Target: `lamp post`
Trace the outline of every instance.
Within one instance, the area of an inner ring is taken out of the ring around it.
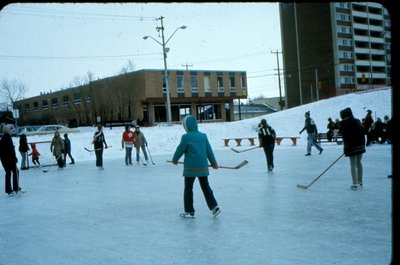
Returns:
[[[167,100],[166,104],[167,118],[167,122],[171,127],[172,123],[171,107],[170,100],[170,95],[169,82],[166,57],[167,59],[167,53],[170,49],[166,47],[166,45],[175,33],[180,29],[185,29],[188,27],[184,26],[178,27],[171,35],[167,40],[166,42],[164,36],[163,16],[159,17],[161,18],[157,18],[157,20],[161,20],[161,27],[156,27],[157,31],[161,30],[162,36],[162,42],[160,42],[154,38],[150,36],[144,36],[143,39],[145,40],[149,38],[153,39],[156,42],[162,46],[163,54],[164,66],[164,70],[166,89],[166,96]]]

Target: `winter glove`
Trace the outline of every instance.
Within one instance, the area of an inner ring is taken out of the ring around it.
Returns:
[[[213,169],[218,169],[220,167],[216,166],[213,166]]]

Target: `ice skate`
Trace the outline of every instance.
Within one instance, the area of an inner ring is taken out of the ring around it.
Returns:
[[[212,209],[212,212],[213,216],[217,216],[221,211],[218,205],[216,206]]]
[[[187,212],[182,212],[184,213],[180,213],[180,217],[185,218],[195,218],[195,215],[192,211],[191,213]]]

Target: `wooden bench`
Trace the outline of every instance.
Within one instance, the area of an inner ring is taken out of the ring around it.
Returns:
[[[258,138],[256,137],[245,137],[239,138],[239,137],[237,138],[231,138],[221,139],[224,141],[224,145],[227,146],[229,146],[229,141],[231,140],[235,140],[237,145],[237,146],[241,146],[241,144],[242,140],[247,139],[249,141],[251,146],[254,146],[255,145],[254,140]]]
[[[276,137],[275,139],[277,144],[280,145],[280,144],[283,139],[291,139],[293,145],[296,146],[297,144],[297,139],[300,139],[300,137]]]
[[[336,138],[332,136],[332,140],[330,142],[327,137],[327,133],[318,133],[317,138],[318,139],[316,139],[318,143],[333,143],[342,144],[343,141],[342,136],[342,135],[338,133],[336,136]]]

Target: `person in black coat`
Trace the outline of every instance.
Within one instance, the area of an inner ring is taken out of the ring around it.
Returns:
[[[92,143],[94,144],[94,148],[96,157],[96,166],[101,170],[103,170],[103,151],[104,147],[106,149],[108,148],[103,131],[103,127],[102,125],[98,125],[98,131],[95,132]]]
[[[11,136],[11,130],[7,125],[3,129],[4,134],[0,141],[0,156],[1,162],[6,173],[5,176],[5,192],[10,196],[16,193],[21,190],[19,186],[18,171],[16,164],[18,160],[16,156],[14,145]],[[12,176],[12,186],[11,183],[11,174]]]
[[[356,189],[363,186],[363,178],[362,155],[366,152],[365,143],[365,132],[360,120],[354,118],[351,108],[348,107],[340,111],[341,122],[339,128],[343,138],[343,150],[345,156],[349,157],[352,180],[353,184],[350,189]]]
[[[74,159],[71,154],[71,143],[67,133],[65,133],[64,136],[64,143],[65,147],[64,154],[64,168],[66,164],[66,162],[67,154],[71,160],[70,164],[75,164],[74,161]]]
[[[19,151],[21,155],[22,160],[21,161],[21,170],[24,170],[29,169],[28,160],[28,152],[30,149],[28,145],[27,138],[25,134],[25,132],[22,132],[19,139]]]
[[[366,145],[369,147],[373,140],[373,133],[372,126],[374,122],[373,118],[372,117],[372,112],[371,110],[367,110],[367,113],[364,119],[364,121],[363,126],[364,124],[365,133],[367,136],[367,140]]]
[[[268,169],[268,171],[272,171],[274,167],[273,158],[273,154],[275,143],[276,134],[274,130],[271,126],[269,126],[266,120],[262,119],[259,125],[258,130],[259,147],[264,149],[264,150],[266,157]]]
[[[327,139],[328,141],[332,141],[334,133],[335,125],[335,124],[329,116],[328,120],[327,129],[328,129],[327,134]]]

